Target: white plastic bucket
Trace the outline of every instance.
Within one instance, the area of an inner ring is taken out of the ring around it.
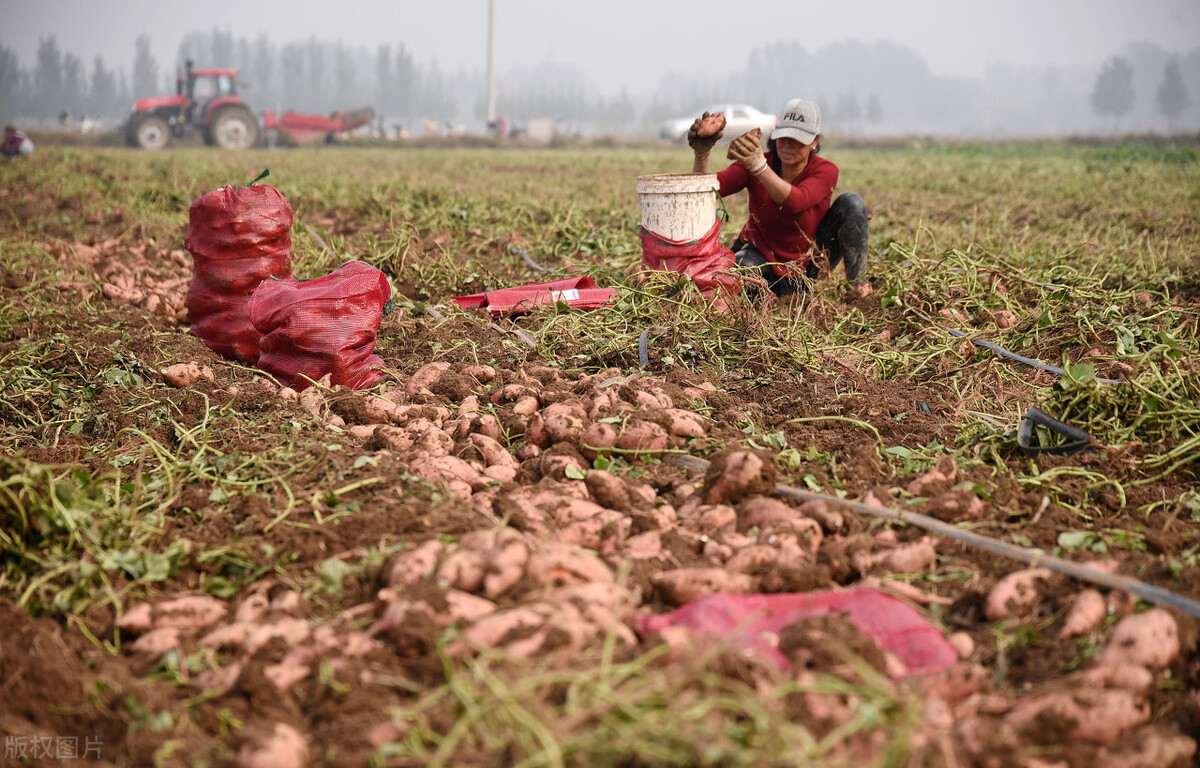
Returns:
[[[716,174],[659,174],[638,176],[636,190],[640,197],[642,214],[641,223],[645,229],[663,238],[676,241],[697,239],[707,234],[716,220],[718,179]]]

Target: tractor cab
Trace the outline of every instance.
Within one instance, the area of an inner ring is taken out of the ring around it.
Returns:
[[[203,116],[207,114],[211,105],[217,100],[237,101],[236,69],[194,69],[190,60],[186,64],[186,74],[178,79],[177,87],[179,94],[185,96],[186,100],[181,121],[189,124],[199,119],[203,122]]]

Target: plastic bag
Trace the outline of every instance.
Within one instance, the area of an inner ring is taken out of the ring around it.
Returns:
[[[290,229],[293,222],[292,208],[284,196],[270,185],[252,183],[245,186],[227,186],[208,193],[194,200],[190,208],[189,225],[185,243],[194,260],[193,278],[186,299],[191,334],[200,338],[210,349],[227,358],[251,364],[258,362],[260,335],[251,322],[247,304],[255,288],[267,277],[289,278],[292,274]]]
[[[735,267],[734,252],[720,244],[719,236],[721,221],[716,219],[711,229],[698,240],[678,241],[668,239],[641,227],[641,237],[643,250],[642,265],[644,270],[674,272],[691,277],[705,298],[723,308],[726,299],[736,294],[740,289],[740,281],[733,275],[727,273]]]
[[[892,653],[904,664],[910,674],[926,673],[955,664],[960,657],[940,630],[931,624],[915,609],[902,601],[870,588],[859,587],[845,590],[807,593],[746,595],[714,594],[700,597],[668,614],[644,617],[637,619],[637,632],[642,635],[671,626],[682,626],[697,634],[723,637],[732,647],[755,653],[784,669],[790,667],[790,662],[767,638],[768,634],[777,637],[783,628],[806,617],[842,614],[864,634],[873,639],[883,651]]]
[[[299,391],[330,373],[332,384],[358,389],[369,387],[380,379],[383,360],[373,353],[384,312],[390,309],[391,289],[385,274],[362,261],[351,261],[326,276],[310,279],[267,279],[259,285],[249,301],[249,315],[255,329],[262,334],[258,366],[275,377],[283,385]]]

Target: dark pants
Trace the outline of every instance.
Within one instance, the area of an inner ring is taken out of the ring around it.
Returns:
[[[814,250],[826,254],[830,271],[840,263],[844,263],[848,281],[853,283],[862,279],[867,270],[868,228],[868,214],[865,202],[856,192],[844,192],[836,198],[818,226],[814,240]],[[784,296],[806,291],[808,283],[816,280],[820,274],[816,259],[809,264],[804,278],[790,278],[777,275],[766,257],[756,249],[738,239],[734,246],[736,265],[746,268],[757,268],[775,295]]]

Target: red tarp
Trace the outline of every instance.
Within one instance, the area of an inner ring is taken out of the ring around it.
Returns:
[[[560,302],[574,308],[587,310],[598,309],[610,303],[616,294],[613,288],[597,288],[595,281],[589,275],[490,291],[466,296],[455,297],[451,299],[464,309],[485,308],[496,318],[529,311],[535,306]]]
[[[840,614],[877,643],[883,651],[892,653],[903,662],[910,675],[931,672],[957,663],[960,658],[941,631],[924,619],[920,612],[904,602],[873,589],[860,587],[840,591],[782,594],[738,595],[721,593],[703,596],[667,614],[637,618],[637,631],[642,636],[672,626],[682,626],[696,634],[721,637],[733,648],[753,652],[785,669],[790,667],[790,662],[764,635],[769,632],[777,637],[781,630],[803,618]]]

